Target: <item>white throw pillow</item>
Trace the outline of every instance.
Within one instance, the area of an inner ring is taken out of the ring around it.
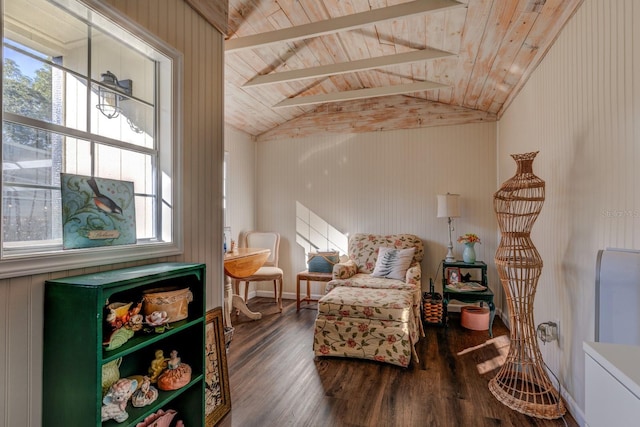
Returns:
[[[401,249],[396,249],[385,247],[380,247],[374,270],[372,275],[378,277],[382,277],[401,280],[405,279],[407,269],[408,269],[414,256],[415,248]]]

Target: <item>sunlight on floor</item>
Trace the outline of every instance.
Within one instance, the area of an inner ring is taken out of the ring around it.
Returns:
[[[477,364],[477,369],[480,374],[484,374],[498,368],[504,364],[509,348],[510,341],[508,335],[503,335],[488,340],[482,344],[477,346],[468,348],[456,354],[461,356],[477,350],[483,349],[489,346],[494,346],[498,354],[497,356]]]

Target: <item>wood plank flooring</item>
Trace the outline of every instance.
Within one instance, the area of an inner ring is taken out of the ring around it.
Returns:
[[[256,298],[249,301],[249,308],[264,313],[261,320],[253,321],[242,315],[233,315],[234,336],[228,355],[232,408],[218,425],[222,427],[282,426],[335,427],[388,427],[432,426],[436,427],[529,426],[579,426],[568,413],[564,419],[546,420],[529,417],[508,408],[494,398],[488,389],[488,381],[494,377],[508,349],[508,331],[502,321],[497,317],[493,328],[494,338],[490,340],[486,331],[470,331],[461,327],[457,315],[453,312],[449,328],[429,327],[416,348],[421,362],[406,369],[370,361],[338,358],[315,358],[312,349],[313,326],[316,313],[315,304],[296,312],[295,301],[285,300],[283,312],[279,314],[272,298]]]

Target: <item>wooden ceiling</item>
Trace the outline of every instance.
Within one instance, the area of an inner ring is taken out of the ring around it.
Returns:
[[[349,133],[491,121],[498,120],[583,0],[229,0],[227,38],[225,45],[225,122],[264,141],[285,137],[298,137],[330,132]]]

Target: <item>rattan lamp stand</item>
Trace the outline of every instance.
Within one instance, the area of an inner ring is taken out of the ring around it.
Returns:
[[[511,155],[517,164],[517,172],[513,177],[503,183],[502,187],[494,194],[494,207],[501,233],[501,239],[495,257],[495,263],[508,304],[510,323],[510,346],[506,361],[496,376],[489,383],[489,389],[496,398],[510,408],[527,415],[540,418],[553,419],[561,417],[566,411],[561,398],[549,379],[543,367],[543,360],[538,346],[533,316],[533,305],[536,288],[543,264],[542,260],[530,237],[532,227],[540,212],[545,199],[545,183],[532,172],[532,164],[537,152]]]

